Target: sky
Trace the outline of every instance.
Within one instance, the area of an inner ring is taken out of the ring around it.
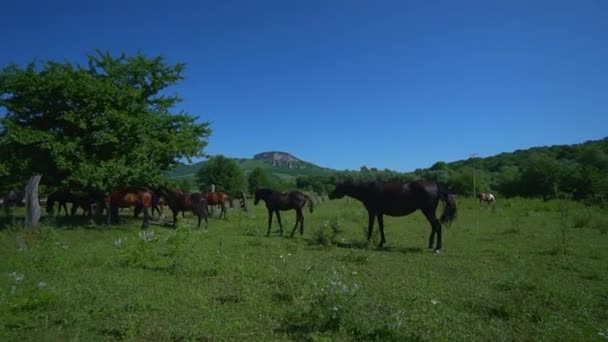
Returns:
[[[403,171],[429,167],[436,162],[468,159],[472,153],[482,157],[538,146],[579,143],[608,136],[608,1],[600,0],[405,1],[313,0],[117,1],[52,1],[6,0],[0,12],[0,68],[12,63],[23,64],[36,60],[84,62],[87,55],[99,49],[115,54],[140,52],[150,57],[162,56],[170,63],[186,63],[185,79],[168,90],[185,98],[174,111],[183,110],[211,124],[213,132],[204,152],[247,159],[263,151],[284,151],[326,168],[357,170],[362,166]]]

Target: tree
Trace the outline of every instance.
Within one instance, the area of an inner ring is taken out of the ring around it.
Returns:
[[[522,189],[526,195],[533,196],[541,196],[545,200],[551,197],[557,197],[560,178],[560,166],[557,160],[546,154],[538,153],[531,156],[522,175]]]
[[[193,187],[194,189],[193,183],[191,178],[184,178],[186,177],[176,180],[177,187],[182,190],[188,192],[192,191]]]
[[[228,158],[222,155],[218,155],[210,158],[202,165],[196,175],[196,181],[202,191],[209,191],[210,187],[213,183],[216,187],[216,191],[225,191],[231,193],[242,191],[245,187],[245,178],[236,161]]]
[[[521,177],[521,173],[520,169],[516,166],[503,166],[500,170],[497,181],[497,187],[499,191],[503,196],[510,197],[516,196],[522,194],[521,185],[522,181]]]
[[[0,175],[3,181],[15,181],[14,177],[41,173],[46,184],[105,190],[120,184],[141,185],[155,184],[164,178],[164,172],[175,166],[180,159],[203,156],[203,150],[211,131],[207,122],[197,123],[197,119],[184,112],[172,113],[171,109],[181,100],[177,95],[168,95],[167,88],[182,80],[183,64],[168,65],[162,57],[148,58],[141,54],[130,57],[123,55],[116,57],[98,51],[96,55],[88,55],[88,66],[49,61],[38,64],[33,62],[23,68],[12,64],[0,71],[0,109],[4,109],[5,115],[0,118],[0,155],[9,157],[0,162]]]
[[[248,189],[251,194],[255,193],[256,190],[261,188],[268,187],[272,184],[271,183],[266,174],[260,167],[256,167],[248,176]]]

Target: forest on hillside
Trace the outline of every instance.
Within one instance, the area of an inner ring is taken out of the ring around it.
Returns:
[[[513,197],[518,196],[548,199],[562,197],[597,203],[608,201],[608,137],[575,145],[558,145],[546,147],[538,147],[482,158],[475,158],[449,163],[438,161],[429,168],[419,169],[412,172],[401,173],[389,170],[380,170],[363,166],[359,171],[342,171],[330,176],[302,176],[297,178],[295,186],[320,193],[326,192],[334,182],[349,179],[359,181],[409,181],[423,178],[449,185],[450,190],[458,195],[471,196],[475,192],[492,192],[504,197]]]

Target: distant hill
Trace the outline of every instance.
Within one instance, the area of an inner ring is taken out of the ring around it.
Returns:
[[[257,167],[259,167],[264,170],[271,180],[282,182],[294,180],[296,177],[305,175],[310,176],[333,174],[335,170],[321,167],[309,162],[304,161],[286,152],[270,151],[256,154],[251,158],[233,158],[238,164],[242,171],[247,175]],[[194,178],[196,173],[206,161],[204,161],[188,165],[181,165],[177,167],[169,173],[169,177],[174,179],[185,178]]]

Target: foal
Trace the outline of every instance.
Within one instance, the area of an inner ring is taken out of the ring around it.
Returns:
[[[254,205],[258,204],[260,200],[264,200],[268,211],[268,226],[267,235],[269,237],[272,223],[272,216],[275,212],[280,228],[280,235],[283,235],[283,229],[280,217],[280,211],[296,209],[296,222],[290,236],[293,237],[299,222],[300,226],[300,235],[303,235],[304,216],[303,215],[302,209],[308,201],[310,211],[312,214],[314,205],[312,199],[302,192],[296,191],[292,191],[288,193],[281,192],[277,192],[267,189],[258,189],[255,193]]]

